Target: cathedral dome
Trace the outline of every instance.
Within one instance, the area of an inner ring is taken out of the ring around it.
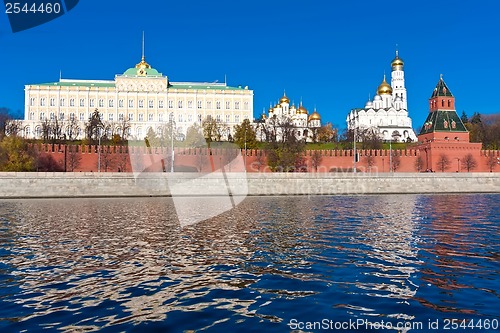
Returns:
[[[374,101],[380,101],[381,99],[381,97],[377,94],[376,96],[375,94]]]
[[[302,105],[300,105],[297,111],[297,114],[306,114],[307,116],[308,112],[307,109]]]
[[[373,102],[369,100],[368,100],[365,105],[365,108],[369,108],[373,107]]]
[[[319,114],[319,113],[316,112],[316,110],[309,116],[308,121],[319,120],[321,120],[321,118]]]
[[[288,97],[287,97],[285,93],[284,94],[279,101],[280,105],[282,103],[289,103],[290,101]]]
[[[383,81],[379,86],[377,90],[377,94],[380,95],[388,95],[392,94],[392,87],[386,82],[386,78],[384,74],[384,78]]]

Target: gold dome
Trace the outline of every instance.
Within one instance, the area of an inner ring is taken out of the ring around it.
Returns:
[[[396,49],[396,55],[394,59],[392,60],[391,65],[393,70],[396,68],[393,68],[397,66],[399,67],[403,67],[404,63],[402,59],[398,57],[398,52]]]
[[[321,118],[319,114],[319,113],[316,112],[316,110],[309,116],[308,121],[321,120]]]
[[[145,59],[144,56],[143,56],[140,63],[136,64],[135,68],[140,69],[150,69],[151,67],[146,61],[145,63]]]
[[[273,108],[271,106],[268,110],[268,113],[270,113],[274,112]]]
[[[281,108],[281,107],[278,103],[277,105],[276,103],[275,108]]]
[[[264,114],[262,114],[262,119],[267,119],[267,116]]]
[[[379,95],[383,95],[392,94],[392,88],[386,81],[386,77],[384,73],[384,77],[382,82],[379,86],[377,90],[377,94]]]
[[[306,114],[307,116],[308,112],[307,109],[301,104],[298,109],[297,112],[297,114]]]
[[[285,91],[284,94],[279,101],[280,105],[282,103],[288,103],[288,105],[290,101],[288,97],[287,98]]]

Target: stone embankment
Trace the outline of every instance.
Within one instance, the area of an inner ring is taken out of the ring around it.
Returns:
[[[259,196],[272,195],[336,195],[433,193],[500,193],[500,173],[406,173],[380,174],[359,173],[355,174],[323,173],[214,173],[207,174],[199,173],[144,173],[136,175],[128,173],[10,173],[0,172],[0,198],[33,198],[102,197],[179,196],[234,196],[255,195]]]

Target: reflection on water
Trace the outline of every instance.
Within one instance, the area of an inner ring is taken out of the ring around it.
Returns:
[[[249,197],[237,208],[209,220],[182,229],[178,223],[172,200],[163,198],[125,199],[13,200],[0,202],[0,329],[4,331],[37,330],[42,328],[66,331],[99,330],[109,331],[154,330],[176,332],[205,330],[216,332],[290,331],[289,320],[308,321],[359,319],[422,322],[439,318],[473,319],[480,318],[499,319],[496,309],[500,306],[497,276],[499,272],[499,220],[497,204],[500,195],[429,196],[390,195],[386,196],[298,197]]]

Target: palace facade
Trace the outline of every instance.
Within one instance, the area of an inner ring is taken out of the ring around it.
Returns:
[[[75,138],[85,138],[85,124],[96,109],[100,112],[102,122],[108,124],[109,131],[119,133],[126,125],[126,138],[143,140],[150,128],[160,134],[163,126],[175,126],[178,138],[186,135],[187,128],[195,124],[201,125],[202,121],[210,117],[226,126],[226,135],[232,133],[234,126],[242,123],[244,119],[253,119],[253,91],[246,86],[231,87],[225,83],[201,82],[174,82],[147,63],[143,55],[140,62],[120,75],[116,75],[114,80],[79,80],[61,79],[57,82],[25,85],[25,116],[23,124],[23,135],[27,138],[42,138],[43,122],[58,122],[65,134],[72,130]]]
[[[382,82],[378,87],[373,100],[368,100],[364,108],[354,108],[349,114],[346,120],[349,131],[356,129],[359,133],[363,131],[370,131],[378,136],[385,141],[416,141],[417,138],[412,127],[412,121],[408,114],[407,105],[407,92],[405,87],[404,70],[404,62],[398,55],[398,51],[396,51],[396,55],[391,64],[391,84],[389,85],[386,80],[385,73]]]

